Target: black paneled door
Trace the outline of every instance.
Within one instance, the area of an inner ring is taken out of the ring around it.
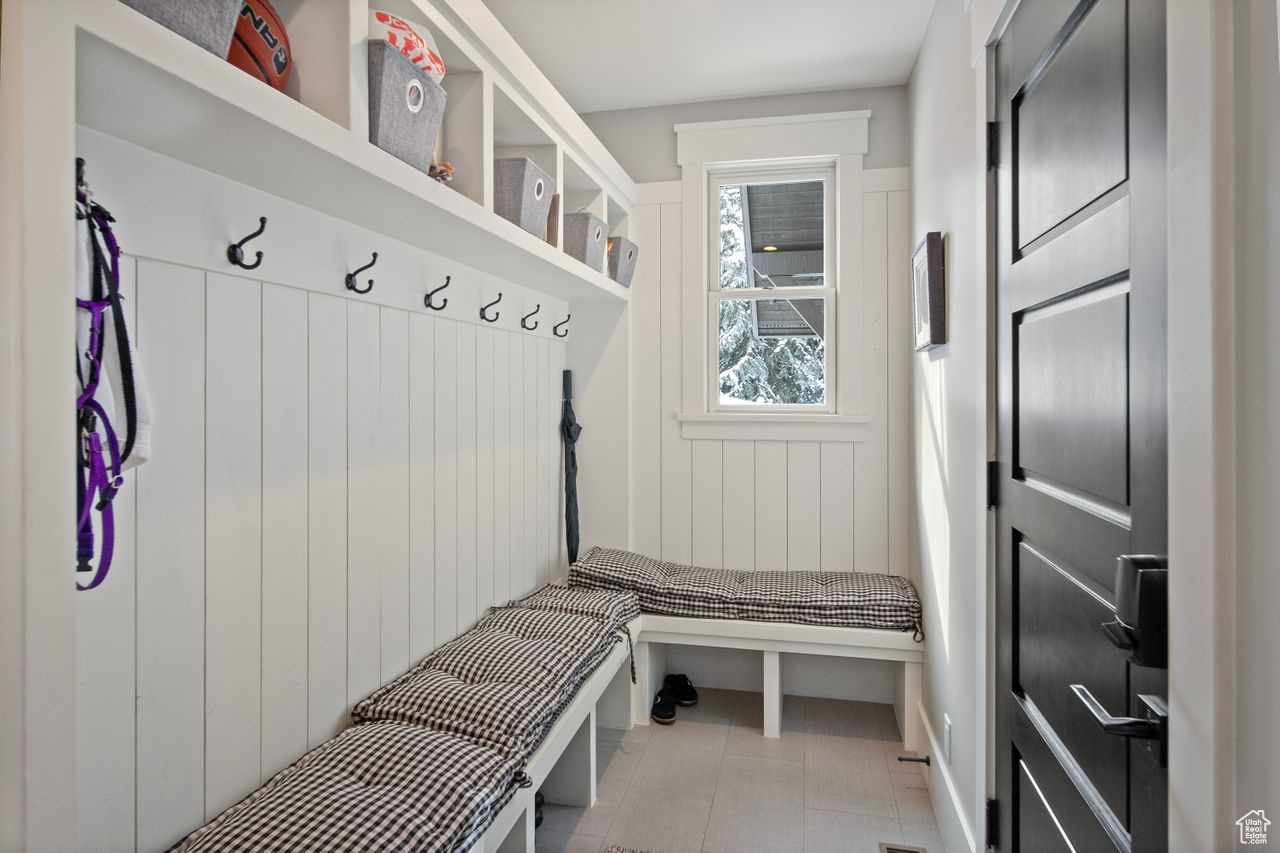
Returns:
[[[1167,693],[1166,669],[1134,663],[1124,632],[1102,626],[1117,619],[1117,566],[1120,556],[1166,554],[1166,444],[1165,51],[1163,3],[1152,0],[1022,0],[996,46],[998,118],[998,237],[999,493],[997,499],[997,763],[999,848],[1022,850],[1159,850],[1167,847],[1165,754],[1158,732]],[[1152,632],[1163,613],[1146,613],[1143,631]]]

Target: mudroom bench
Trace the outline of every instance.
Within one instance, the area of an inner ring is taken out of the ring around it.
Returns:
[[[645,613],[640,617],[638,640],[635,647],[636,683],[632,689],[633,717],[637,723],[647,723],[650,702],[662,683],[665,672],[663,646],[682,645],[761,651],[763,662],[763,731],[765,737],[780,738],[782,703],[782,655],[789,653],[896,662],[893,704],[906,751],[919,751],[923,746],[916,707],[921,694],[922,645],[907,631],[877,628],[852,628],[695,617],[680,617]]]
[[[922,658],[921,604],[911,583],[903,578],[875,573],[748,571],[703,568],[657,560],[627,551],[596,547],[587,550],[569,570],[569,587],[635,593],[642,611],[635,652],[636,680],[632,698],[634,719],[648,721],[648,706],[666,671],[663,649],[671,644],[760,651],[763,665],[763,729],[765,737],[780,738],[782,699],[782,655],[789,653],[896,662],[893,705],[906,750],[917,751],[922,745],[916,706],[920,699]]]

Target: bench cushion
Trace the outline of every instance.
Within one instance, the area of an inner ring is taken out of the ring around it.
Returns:
[[[547,638],[529,639],[501,629],[488,630],[473,630],[448,643],[427,657],[420,666],[446,672],[467,683],[494,682],[512,682],[542,693],[549,693],[577,663],[579,652],[571,645]]]
[[[620,628],[640,616],[641,609],[636,592],[632,589],[613,590],[608,588],[587,589],[583,588],[572,589],[560,586],[547,585],[522,599],[512,602],[512,606],[523,608],[575,614],[603,619],[609,628]]]
[[[604,659],[599,650],[613,644],[600,619],[575,614],[510,607],[492,612],[463,637],[424,659],[416,667],[356,704],[351,714],[354,721],[390,720],[428,727],[469,739],[512,758],[523,759],[536,749],[563,705],[566,694],[570,700],[586,676]],[[512,658],[486,665],[494,655],[511,654]]]
[[[394,721],[425,727],[461,737],[515,759],[521,758],[534,748],[531,742],[555,706],[556,695],[511,682],[499,681],[472,683],[461,680],[446,672],[428,668],[416,668],[358,703],[352,710],[352,719],[357,724],[374,721]]]
[[[920,632],[921,606],[912,584],[903,577],[867,572],[747,571],[709,569],[659,561],[630,552],[596,547],[588,550],[569,570],[569,587],[636,592],[641,611],[665,615],[738,619],[845,627],[887,628]]]
[[[181,851],[219,851],[376,850],[461,851],[472,846],[515,792],[517,764],[492,751],[437,731],[391,722],[365,724],[347,729],[271,778],[266,784],[181,841],[174,849]]]

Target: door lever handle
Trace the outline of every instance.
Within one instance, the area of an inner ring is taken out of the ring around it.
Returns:
[[[1160,767],[1167,767],[1167,725],[1168,709],[1165,700],[1158,696],[1141,693],[1138,697],[1145,710],[1146,717],[1116,717],[1109,713],[1084,685],[1074,684],[1070,687],[1089,711],[1102,730],[1107,733],[1139,740],[1155,740],[1157,744],[1143,745],[1144,749],[1158,758]]]
[[[1150,719],[1134,717],[1117,717],[1109,713],[1084,685],[1074,683],[1071,688],[1080,700],[1090,712],[1103,731],[1110,734],[1143,739],[1160,739],[1163,735],[1163,719]]]

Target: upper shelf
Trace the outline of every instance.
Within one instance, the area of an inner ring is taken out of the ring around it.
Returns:
[[[487,209],[468,195],[445,186],[369,143],[363,127],[348,129],[286,95],[276,91],[118,2],[79,3],[76,68],[77,122],[233,180],[339,218],[569,302],[627,302],[629,291]]]

